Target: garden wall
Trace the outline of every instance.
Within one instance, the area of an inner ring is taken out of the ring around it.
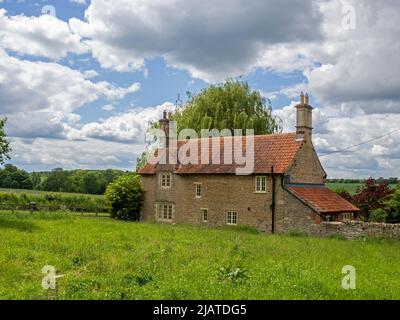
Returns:
[[[400,224],[371,223],[359,222],[351,221],[353,222],[323,222],[315,227],[312,231],[313,235],[320,236],[324,237],[332,235],[341,235],[348,239],[354,239],[360,237],[376,237],[385,238],[400,239]]]

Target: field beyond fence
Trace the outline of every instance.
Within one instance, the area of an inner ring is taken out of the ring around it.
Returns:
[[[363,186],[363,184],[361,183],[326,183],[326,186],[332,190],[344,190],[354,195],[357,191],[358,188]],[[395,184],[391,184],[390,187],[392,188],[396,188],[397,185]]]
[[[109,213],[109,209],[103,197],[98,196],[71,194],[49,193],[0,192],[0,210],[4,210],[13,212],[18,211],[28,211],[32,212],[37,211],[45,211],[49,212],[56,211],[63,211],[77,213],[93,213],[98,214]]]

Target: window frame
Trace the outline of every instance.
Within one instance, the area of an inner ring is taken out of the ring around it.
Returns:
[[[350,212],[345,212],[347,213],[343,213],[342,216],[342,220],[346,222],[352,221],[354,218],[354,214]]]
[[[230,226],[236,226],[238,223],[238,212],[233,210],[228,210],[226,216],[226,224]]]
[[[263,194],[267,193],[267,176],[258,175],[256,176],[255,177],[255,193],[258,193]],[[264,185],[263,185],[262,181],[263,182],[264,180]],[[260,183],[257,182],[261,181],[260,182]],[[260,188],[260,189],[258,188],[259,186]],[[263,187],[265,188],[262,188]]]
[[[159,175],[159,184],[161,189],[171,189],[172,185],[172,176],[171,172],[161,172]],[[164,177],[165,179],[165,185],[164,182]],[[169,182],[169,184],[166,183]]]
[[[196,183],[198,182],[194,183],[195,187],[195,198],[200,199],[201,199],[203,195],[202,184],[203,183]],[[198,195],[198,190],[200,190],[200,195]]]
[[[174,204],[170,203],[157,203],[156,206],[156,215],[157,221],[168,222],[173,222],[175,207],[174,209]]]
[[[209,210],[206,208],[202,208],[200,209],[201,213],[201,219],[203,223],[208,223],[209,214]],[[203,218],[207,217],[206,218],[206,219]]]

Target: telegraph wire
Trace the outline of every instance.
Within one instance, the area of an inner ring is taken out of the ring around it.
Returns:
[[[387,133],[377,137],[370,139],[354,145],[344,148],[345,149],[335,151],[321,155],[320,157],[325,157],[334,154],[349,152],[349,150],[363,145],[366,144],[376,141],[391,135],[395,133],[400,131],[400,127],[396,129],[391,131]]]

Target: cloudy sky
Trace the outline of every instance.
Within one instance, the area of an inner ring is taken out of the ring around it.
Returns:
[[[294,131],[295,106],[300,90],[309,91],[314,108],[314,141],[329,177],[399,176],[400,157],[400,121],[400,8],[398,0],[202,0],[62,0],[56,1],[0,0],[0,116],[8,116],[7,132],[13,145],[12,163],[30,171],[57,168],[134,168],[137,155],[143,152],[146,128],[149,122],[158,119],[164,109],[173,109],[179,93],[184,98],[187,91],[197,92],[209,84],[231,77],[241,77],[272,100],[275,114],[282,118],[285,131]],[[331,153],[365,141],[370,141],[345,153]],[[381,139],[370,140],[392,132]]]

